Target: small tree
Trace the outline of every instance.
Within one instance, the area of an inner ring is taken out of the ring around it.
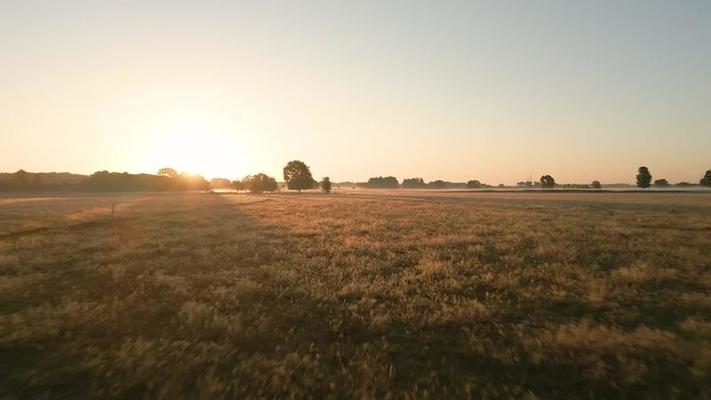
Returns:
[[[321,182],[321,188],[324,193],[330,193],[332,188],[332,185],[329,177],[324,177]]]
[[[643,188],[648,188],[652,179],[652,175],[650,173],[648,168],[644,166],[642,166],[638,168],[638,173],[636,176],[636,183],[638,187]]]
[[[666,187],[670,185],[668,181],[665,179],[659,179],[654,181],[654,186],[661,187]]]
[[[160,168],[158,172],[158,175],[166,176],[170,178],[175,178],[179,175],[175,169],[168,167],[163,167],[165,168]]]
[[[283,176],[289,190],[298,190],[299,194],[302,189],[307,189],[312,188],[315,182],[312,176],[309,167],[303,162],[298,160],[294,160],[287,163],[283,170]]]
[[[602,188],[601,184],[598,180],[594,180],[591,185],[593,189],[600,189]]]
[[[699,181],[700,185],[704,186],[711,187],[711,170],[707,170],[705,173],[704,177]]]
[[[550,175],[545,175],[540,178],[541,187],[546,188],[553,188],[555,185],[555,179]]]

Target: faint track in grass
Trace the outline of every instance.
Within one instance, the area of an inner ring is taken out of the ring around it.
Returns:
[[[119,218],[105,218],[70,224],[47,226],[11,232],[0,235],[0,240],[9,239],[13,239],[24,236],[41,233],[44,233],[52,231],[72,231],[112,224],[113,223],[126,221],[127,217],[123,217]]]

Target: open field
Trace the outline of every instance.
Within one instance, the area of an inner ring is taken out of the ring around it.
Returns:
[[[0,196],[0,398],[438,398],[711,398],[711,193],[453,193],[398,190],[345,192],[330,195],[140,194],[27,197]],[[111,202],[118,201],[116,218],[111,218]]]

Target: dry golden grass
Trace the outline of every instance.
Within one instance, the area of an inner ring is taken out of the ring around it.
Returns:
[[[112,195],[59,197],[43,200],[0,197],[0,376],[0,398],[473,398],[710,398],[711,389],[711,197],[707,194],[520,194],[433,194],[403,191],[381,195],[366,192],[325,195],[225,195],[191,194],[125,195],[118,200],[117,219],[110,219]]]

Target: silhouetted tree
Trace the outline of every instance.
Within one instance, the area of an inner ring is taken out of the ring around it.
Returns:
[[[405,188],[425,188],[426,186],[424,180],[420,177],[417,178],[414,178],[404,179],[402,183],[402,187]]]
[[[553,188],[555,185],[555,179],[550,175],[545,175],[540,178],[541,187],[546,188]]]
[[[324,193],[330,193],[331,191],[332,185],[329,177],[324,177],[322,181],[321,182],[321,188]]]
[[[659,179],[654,181],[654,186],[661,187],[666,187],[670,185],[668,181],[665,179]]]
[[[398,188],[399,184],[397,178],[390,176],[384,177],[378,176],[380,177],[372,177],[368,179],[367,186],[369,188]]]
[[[446,182],[442,180],[436,180],[429,183],[428,186],[430,186],[433,188],[438,189],[442,189],[446,188]]]
[[[267,191],[271,192],[277,190],[277,183],[275,178],[269,176],[263,173],[259,173],[254,175],[248,176],[243,179],[243,182],[246,190],[248,190],[253,193],[261,193]]]
[[[466,187],[470,189],[478,189],[482,187],[482,183],[478,180],[471,180],[467,182]]]
[[[594,180],[591,185],[593,189],[600,189],[602,188],[601,184],[598,180]]]
[[[648,188],[652,179],[652,175],[650,173],[648,168],[644,166],[642,166],[638,168],[638,173],[636,176],[636,183],[638,187],[643,188]]]
[[[287,163],[283,170],[283,176],[289,190],[298,190],[299,192],[303,189],[310,189],[315,183],[309,168],[304,162],[298,160],[294,160]]]
[[[705,173],[704,177],[700,180],[699,184],[703,186],[707,186],[711,187],[711,170],[707,170]]]
[[[170,178],[175,178],[179,175],[175,169],[169,167],[165,167],[160,169],[159,168],[158,175],[165,176],[166,176]]]

